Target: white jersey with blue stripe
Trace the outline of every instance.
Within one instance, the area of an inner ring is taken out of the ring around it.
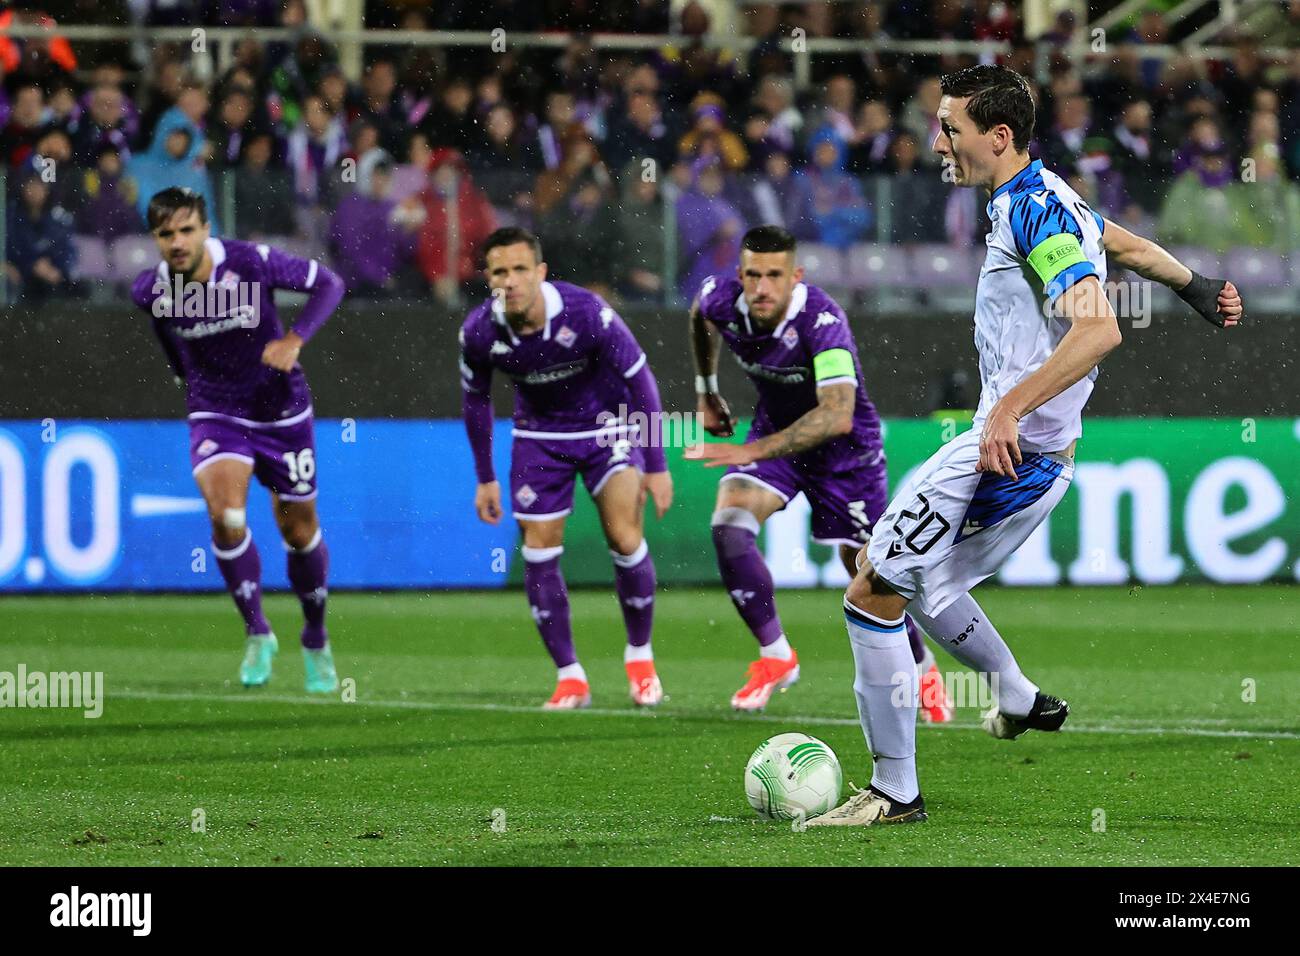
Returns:
[[[1061,292],[1090,275],[1105,283],[1106,262],[1101,240],[1104,222],[1062,178],[1035,161],[994,192],[987,207],[992,224],[976,293],[975,342],[978,351],[982,389],[974,429],[982,429],[984,419],[999,399],[1044,363],[1071,326],[1068,318],[1050,315],[1049,307]],[[1033,411],[1019,422],[1020,445],[1025,451],[1062,451],[1082,434],[1081,415],[1097,374],[1095,366],[1085,377]]]

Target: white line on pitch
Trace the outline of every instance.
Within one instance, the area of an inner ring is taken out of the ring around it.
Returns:
[[[858,719],[802,715],[755,714],[738,715],[692,711],[656,711],[603,708],[587,708],[579,712],[588,716],[644,719],[674,719],[777,723],[794,725],[859,726]],[[1229,730],[1154,725],[1125,727],[1103,724],[1070,724],[1067,733],[1170,736],[1242,739],[1300,740],[1300,732],[1233,729]],[[268,703],[329,705],[339,703],[333,697],[273,695],[254,690],[239,694],[209,694],[186,692],[139,691],[127,689],[111,691],[107,696],[154,701],[174,700],[231,703]],[[351,706],[443,712],[476,711],[545,716],[565,716],[557,712],[546,712],[536,706],[468,702],[462,703],[409,700],[357,700]],[[946,730],[977,730],[981,725],[969,723],[951,723],[926,726]]]

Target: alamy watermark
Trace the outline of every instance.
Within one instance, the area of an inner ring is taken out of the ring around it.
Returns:
[[[995,709],[998,703],[999,673],[983,674],[971,671],[954,671],[941,676],[943,681],[930,681],[920,688],[918,706],[925,709],[948,705],[954,708],[978,708],[982,713]],[[891,705],[900,708],[907,706],[914,674],[898,672],[892,676]]]
[[[677,448],[701,444],[706,436],[701,417],[693,412],[646,412],[639,410],[629,410],[626,404],[620,404],[617,411],[601,411],[597,416],[597,424],[601,430],[595,439],[600,447],[616,447],[621,443],[643,447]]]
[[[173,275],[171,283],[159,276],[151,289],[156,296],[151,308],[153,317],[161,319],[203,318],[207,320],[178,328],[176,333],[186,339],[201,338],[239,328],[254,329],[260,324],[261,287],[259,281],[245,282],[232,273],[227,273],[220,281],[204,283],[185,281],[181,275]]]
[[[59,708],[82,709],[85,719],[96,719],[102,715],[104,699],[104,672],[29,672],[24,664],[19,664],[16,672],[0,671],[0,708]]]

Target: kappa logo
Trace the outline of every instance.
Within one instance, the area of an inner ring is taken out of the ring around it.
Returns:
[[[786,329],[782,336],[782,340],[787,348],[793,348],[797,345],[799,338],[797,330],[792,325]]]
[[[602,324],[602,328],[608,329],[612,322],[615,316],[614,310],[610,306],[605,306],[600,313],[600,319]]]
[[[512,347],[503,341],[498,340],[494,342],[490,350],[490,355],[501,355],[510,354],[512,351]]]
[[[629,596],[622,601],[624,605],[640,610],[649,606],[653,603],[654,599],[653,595],[649,596]]]
[[[552,616],[552,612],[541,608],[535,605],[530,605],[530,612],[536,624],[540,624],[548,619]]]
[[[698,297],[701,301],[714,291],[716,287],[716,278],[712,276],[705,279],[699,291]]]
[[[524,485],[517,491],[515,496],[517,501],[524,507],[529,507],[538,500],[538,496],[528,485]]]
[[[562,346],[570,349],[576,340],[576,334],[571,328],[566,325],[561,327],[556,334],[555,339]]]
[[[610,464],[625,462],[629,460],[631,445],[629,439],[621,438],[614,442],[611,448]]]
[[[215,440],[208,438],[201,442],[196,450],[196,454],[200,457],[207,457],[214,453],[219,448],[218,444]]]
[[[820,312],[817,317],[814,324],[814,328],[818,328],[833,325],[839,322],[838,316],[828,312]]]
[[[747,601],[755,596],[755,591],[745,591],[741,589],[735,589],[728,592],[730,595],[737,607],[744,607]]]
[[[250,600],[258,589],[258,585],[254,582],[250,580],[243,580],[235,590],[235,594],[241,597],[246,601]]]
[[[294,488],[294,492],[297,494],[305,494],[311,491],[311,486],[309,482],[305,481],[299,481]]]

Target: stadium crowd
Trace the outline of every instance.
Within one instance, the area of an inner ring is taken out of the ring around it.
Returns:
[[[943,184],[932,143],[941,74],[974,58],[863,53],[817,55],[809,89],[797,89],[791,59],[778,42],[797,26],[814,36],[1008,40],[1003,61],[1033,79],[1039,103],[1038,128],[1031,152],[1063,175],[1096,209],[1178,246],[1296,248],[1300,235],[1300,48],[1282,60],[1267,58],[1254,38],[1240,36],[1224,62],[1144,55],[1144,47],[1174,40],[1160,13],[1144,14],[1101,52],[1073,60],[1067,50],[1080,27],[1067,13],[1037,42],[1023,41],[1015,5],[987,0],[909,0],[864,4],[760,5],[747,10],[746,28],[758,42],[744,54],[699,43],[711,27],[706,9],[693,1],[672,18],[661,0],[456,0],[439,4],[370,0],[366,24],[405,29],[610,30],[675,35],[674,43],[647,51],[598,49],[585,31],[559,49],[368,45],[358,83],[345,76],[336,43],[309,22],[304,0],[62,0],[43,0],[38,10],[7,4],[0,16],[0,152],[7,176],[6,270],[12,289],[28,297],[81,293],[78,235],[106,242],[144,235],[143,210],[151,193],[167,185],[186,185],[207,195],[216,231],[244,238],[287,237],[330,260],[356,297],[436,295],[445,300],[477,289],[477,244],[498,225],[521,224],[541,233],[553,272],[626,301],[690,296],[703,276],[733,267],[744,229],[760,222],[782,223],[800,239],[843,251],[861,242],[979,244],[986,227],[982,199]],[[264,42],[251,32],[235,45],[233,63],[206,80],[188,45],[156,43],[133,68],[129,45],[79,44],[60,39],[56,23],[128,23],[285,26],[293,40]],[[46,39],[19,41],[2,35],[10,17],[51,26]],[[1300,27],[1300,2],[1281,5],[1280,32]]]

